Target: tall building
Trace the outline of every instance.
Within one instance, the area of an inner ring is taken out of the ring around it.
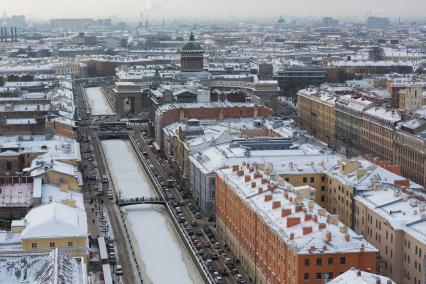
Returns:
[[[272,166],[243,163],[219,171],[216,181],[216,202],[217,230],[247,272],[252,283],[323,283],[343,273],[352,267],[375,272],[376,266],[377,249],[340,222],[337,215],[332,215],[313,201],[315,190],[309,186],[293,187],[278,176],[271,176]]]

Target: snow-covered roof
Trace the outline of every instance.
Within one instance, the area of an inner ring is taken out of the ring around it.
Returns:
[[[65,202],[74,203],[76,207],[77,207],[83,210],[85,209],[83,199],[83,194],[72,190],[64,191],[58,186],[52,184],[44,183],[41,189],[41,203],[46,204],[53,202],[59,202],[57,203]]]
[[[367,272],[361,271],[357,269],[353,268],[352,268],[328,282],[326,283],[331,284],[375,284],[379,283],[384,284],[396,284],[390,278],[380,275],[374,274]]]
[[[392,227],[397,230],[402,230],[411,235],[420,241],[426,244],[426,202],[420,200],[426,200],[426,194],[423,193],[411,188],[408,190],[405,189],[401,190],[391,185],[384,184],[386,185],[376,187],[372,190],[363,193],[356,196],[355,199],[369,208],[386,220],[387,220]]]
[[[0,263],[0,283],[15,284],[29,283],[38,284],[54,283],[69,284],[87,284],[87,276],[83,267],[84,263],[78,261],[70,256],[62,250],[56,249],[49,252],[32,253],[24,252],[15,252],[1,253],[0,257],[2,260]]]
[[[276,176],[268,176],[261,168],[268,165],[259,166],[250,164],[243,165],[237,170],[230,168],[219,170],[218,174],[247,205],[284,240],[299,254],[322,254],[342,252],[349,253],[358,253],[363,247],[365,252],[377,252],[377,250],[361,236],[352,231],[339,221],[336,215],[332,216],[312,200],[312,193],[307,198],[305,193],[299,193],[303,190],[316,191],[308,186],[304,187],[295,187]],[[288,209],[289,213],[284,215],[282,210]],[[292,220],[299,218],[299,222],[293,223]],[[307,234],[304,228],[311,228]],[[250,176],[250,180],[246,181],[246,175]],[[327,234],[330,234],[330,239],[326,240]],[[253,172],[249,168],[254,168]],[[258,191],[260,186],[262,190]]]
[[[15,155],[22,154],[33,153],[48,154],[50,159],[64,161],[81,161],[80,147],[79,144],[76,140],[66,137],[58,135],[48,137],[44,135],[29,135],[27,136],[0,136],[0,148],[16,148]]]
[[[57,238],[70,237],[87,237],[88,233],[87,220],[85,211],[80,208],[72,207],[57,202],[53,202],[48,204],[42,205],[34,208],[28,212],[24,219],[26,223],[25,229],[21,232],[21,239]]]

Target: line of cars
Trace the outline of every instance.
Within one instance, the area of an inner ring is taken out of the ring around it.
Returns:
[[[190,236],[192,244],[195,248],[197,253],[201,258],[216,283],[224,283],[223,277],[227,276],[231,273],[236,283],[246,283],[243,277],[236,268],[233,260],[226,254],[221,245],[216,239],[213,232],[208,225],[200,225],[198,221],[202,218],[201,214],[192,203],[191,201],[183,199],[176,201],[170,189],[174,187],[179,195],[184,198],[190,197],[184,195],[181,188],[174,178],[170,178],[164,182],[157,171],[147,152],[141,152],[150,169],[154,174],[170,204],[174,210],[174,214],[186,233]],[[154,155],[157,159],[159,163],[167,173],[169,178],[172,174],[169,165],[154,152]],[[187,220],[184,214],[185,207],[192,213],[191,220]],[[223,262],[228,268],[220,268],[219,262],[219,257],[223,258]],[[211,218],[207,221],[211,222],[215,220]],[[141,150],[141,145],[138,143]]]

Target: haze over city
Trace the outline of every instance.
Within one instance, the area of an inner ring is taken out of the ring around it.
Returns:
[[[0,0],[0,121],[0,283],[123,284],[349,284],[426,284],[426,0],[37,0]]]
[[[275,17],[281,15],[308,16],[362,17],[369,15],[397,17],[422,17],[426,6],[426,1],[412,0],[401,1],[393,0],[361,0],[357,1],[351,0],[340,1],[336,0],[321,0],[317,1],[307,0],[294,1],[286,0],[265,0],[261,1],[247,0],[140,0],[125,0],[121,1],[109,0],[76,0],[72,1],[40,0],[36,1],[28,0],[1,0],[8,14],[23,14],[37,18],[74,17],[104,17],[113,15],[137,19],[143,10],[152,19],[167,17],[172,18],[209,17],[220,18],[232,16],[243,17]]]

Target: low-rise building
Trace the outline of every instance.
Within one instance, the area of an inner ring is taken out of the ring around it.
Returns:
[[[73,256],[88,257],[88,250],[89,246],[88,239],[88,230],[86,214],[84,210],[80,208],[71,206],[56,202],[46,204],[36,207],[29,211],[23,219],[19,220],[13,221],[11,231],[14,233],[20,233],[20,237],[23,250],[32,251],[45,251],[55,248],[59,248],[66,251]]]

